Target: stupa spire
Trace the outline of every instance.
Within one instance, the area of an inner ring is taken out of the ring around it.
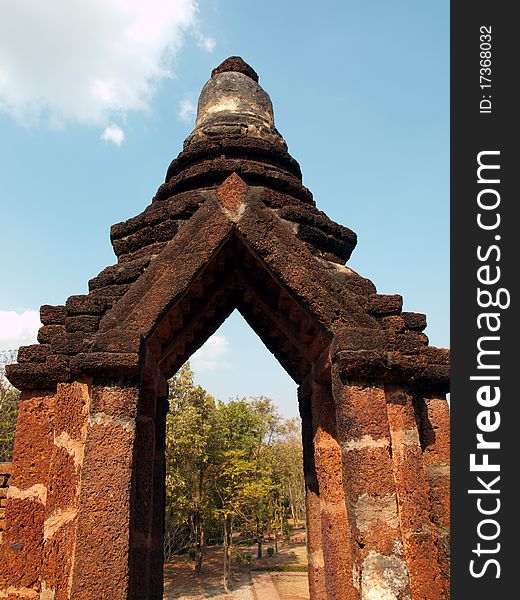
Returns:
[[[185,142],[185,147],[195,142],[230,136],[262,139],[277,147],[286,148],[285,142],[275,126],[273,107],[269,96],[258,83],[258,74],[239,56],[231,56],[212,71],[211,77],[202,89],[199,99],[195,128]]]
[[[239,72],[249,77],[258,84],[259,77],[255,70],[239,56],[230,56],[218,66],[212,70],[211,77],[213,77],[224,72]]]

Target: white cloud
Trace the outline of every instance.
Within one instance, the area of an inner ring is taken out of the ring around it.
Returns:
[[[197,0],[47,0],[43,2],[32,0],[3,0],[0,21],[0,109],[24,125],[42,121],[51,126],[57,127],[73,122],[106,126],[114,115],[124,116],[127,112],[148,110],[159,80],[171,76],[170,65],[186,33],[190,33],[209,52],[214,46],[212,38],[202,36],[197,29]]]
[[[0,310],[0,350],[15,349],[22,345],[27,345],[36,343],[37,332],[41,325],[38,311],[28,310],[21,313],[13,311],[4,311]]]
[[[184,121],[187,122],[191,121],[195,115],[196,111],[196,107],[192,101],[188,99],[185,99],[181,101],[178,114],[179,118]]]
[[[230,367],[229,363],[224,360],[229,351],[229,344],[225,336],[217,335],[212,335],[200,349],[191,356],[190,361],[191,367],[196,374],[205,371],[210,371]]]
[[[214,38],[206,36],[199,34],[198,37],[198,46],[211,53],[214,49],[216,45]]]
[[[110,125],[106,127],[101,135],[101,139],[107,142],[111,142],[118,146],[120,146],[125,139],[125,135],[123,130],[118,126],[114,124],[110,124]]]

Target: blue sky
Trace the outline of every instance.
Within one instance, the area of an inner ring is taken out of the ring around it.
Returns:
[[[311,189],[320,210],[358,233],[358,245],[348,265],[373,281],[381,293],[402,293],[405,309],[427,313],[431,344],[449,346],[449,2],[400,1],[272,2],[165,0],[48,0],[44,5],[30,0],[2,0],[0,24],[0,219],[1,226],[0,349],[31,341],[38,323],[35,312],[42,303],[62,304],[69,295],[87,292],[87,281],[115,259],[109,240],[109,225],[140,213],[149,202],[193,125],[197,95],[214,67],[229,55],[240,54],[260,74],[260,82],[273,101],[277,126],[303,170],[305,185]],[[233,315],[193,363],[198,381],[219,397],[266,394],[275,398],[284,414],[296,415],[295,386],[237,314]]]

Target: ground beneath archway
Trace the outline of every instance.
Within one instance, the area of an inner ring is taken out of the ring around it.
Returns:
[[[164,567],[165,589],[164,600],[200,600],[204,599],[221,600],[309,600],[309,594],[306,572],[283,572],[275,569],[300,568],[306,565],[307,556],[304,542],[291,542],[280,549],[279,554],[272,557],[265,556],[262,560],[253,559],[249,568],[237,565],[234,568],[233,588],[227,593],[222,586],[222,548],[209,548],[206,556],[203,573],[194,574],[193,563],[186,556],[176,557]],[[254,548],[246,550],[253,555]]]

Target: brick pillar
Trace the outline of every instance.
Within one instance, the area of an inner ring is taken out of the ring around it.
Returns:
[[[42,560],[41,550],[44,544],[44,527],[48,486],[49,463],[53,448],[53,429],[52,425],[55,397],[51,392],[22,392],[20,400],[13,453],[12,474],[7,495],[8,500],[5,508],[6,526],[0,551],[0,595],[6,595],[9,587],[9,599],[26,598],[32,594],[37,596],[47,585],[39,580]]]
[[[77,529],[77,537],[71,584],[71,597],[75,600],[90,600],[94,598],[109,598],[113,600],[125,600],[129,599],[129,564],[131,529],[131,512],[137,509],[132,503],[132,487],[140,483],[134,479],[134,456],[136,445],[136,421],[139,392],[137,385],[121,386],[114,383],[92,385],[92,403],[87,434],[82,472]]]
[[[155,423],[151,416],[139,415],[136,424],[136,434],[134,456],[134,470],[130,511],[130,554],[129,558],[130,566],[130,592],[128,597],[134,600],[149,600],[150,596],[150,561],[152,545],[152,527],[154,483]]]
[[[343,456],[343,474],[350,525],[354,576],[360,598],[386,598],[390,600],[402,600],[410,598],[409,574],[404,555],[403,542],[400,529],[396,490],[391,453],[391,441],[384,388],[376,383],[358,380],[348,380],[342,370],[341,360],[332,365],[332,377],[338,434]]]
[[[161,600],[163,596],[164,582],[163,568],[164,564],[164,536],[166,489],[165,485],[166,471],[165,449],[166,435],[166,417],[169,405],[167,396],[157,399],[155,423],[155,445],[153,487],[153,508],[150,565],[150,600]]]
[[[308,566],[308,573],[310,597],[314,600],[320,600],[326,598],[326,593],[321,525],[321,513],[318,483],[315,464],[311,402],[311,391],[310,386],[298,386],[299,409],[302,422],[303,467],[304,471],[307,538]]]
[[[49,592],[54,593],[53,600],[67,600],[70,596],[71,573],[76,543],[76,529],[81,487],[81,476],[91,400],[90,395],[90,386],[86,383],[75,382],[70,384],[58,384],[57,388],[53,424],[53,444],[49,465],[48,488],[45,512],[43,560],[40,576]]]
[[[12,463],[0,463],[0,545],[3,540],[3,532],[5,528],[5,513],[7,502],[7,492],[9,484],[9,480],[11,475],[12,469]]]
[[[418,430],[415,416],[412,396],[400,385],[386,385],[387,410],[390,426],[392,457],[399,512],[399,520],[404,546],[404,552],[410,576],[410,585],[412,597],[422,600],[436,600],[445,598],[437,551],[434,540],[429,493]]]
[[[450,553],[450,538],[449,534],[450,520],[450,418],[449,407],[445,397],[441,395],[415,395],[414,401],[421,443],[423,450],[423,459],[429,491],[434,539],[437,548],[441,573],[443,580],[446,597],[449,597]]]
[[[342,466],[342,450],[338,440],[334,402],[329,379],[327,382],[312,382],[312,407],[315,461],[320,494],[321,522],[327,598],[331,600],[338,598],[353,600],[358,597],[353,580],[353,559],[348,541],[351,535],[345,499]]]

